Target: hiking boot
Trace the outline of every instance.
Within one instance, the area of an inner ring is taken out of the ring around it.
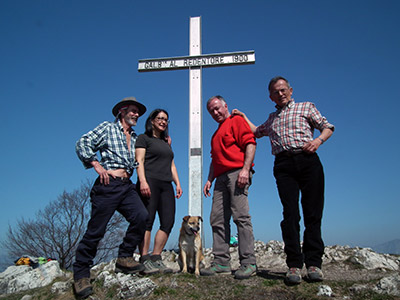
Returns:
[[[90,278],[82,278],[73,282],[75,283],[73,284],[75,293],[77,297],[82,299],[87,297],[92,294],[92,286],[90,283]]]
[[[140,259],[144,267],[144,268],[140,273],[144,275],[151,275],[156,274],[160,272],[159,267],[158,269],[152,260],[151,261],[150,255],[144,255],[146,256],[142,256],[141,259]]]
[[[172,273],[173,271],[172,269],[167,267],[163,262],[161,256],[162,255],[152,255],[151,258],[154,268],[155,266],[160,272],[161,273],[165,274],[169,273]]]
[[[286,274],[285,281],[288,284],[298,284],[300,283],[302,278],[301,275],[301,271],[299,268],[291,267]]]
[[[140,263],[135,261],[133,257],[118,257],[115,267],[115,272],[119,272],[128,274],[132,274],[137,273],[143,270],[144,270],[144,265]]]
[[[321,269],[317,267],[313,266],[309,266],[307,270],[307,276],[310,281],[319,282],[319,281],[323,281],[323,273]]]
[[[200,271],[200,275],[203,276],[212,276],[216,274],[231,274],[231,267],[229,266],[224,266],[219,264],[213,263],[212,263],[210,267],[206,269],[201,269]]]
[[[254,264],[248,264],[246,265],[241,265],[239,269],[235,272],[235,276],[233,276],[237,279],[247,279],[254,275],[256,275],[257,270],[257,266]]]

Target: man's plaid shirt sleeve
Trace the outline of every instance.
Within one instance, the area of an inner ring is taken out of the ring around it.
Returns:
[[[309,102],[309,118],[310,122],[314,128],[318,129],[321,132],[325,129],[327,128],[332,130],[333,132],[335,128],[334,125],[330,124],[325,117],[323,117],[319,111],[317,109],[314,103]]]
[[[85,168],[91,168],[92,166],[90,163],[93,161],[98,160],[97,157],[96,152],[103,146],[106,141],[105,136],[107,132],[107,129],[110,123],[106,121],[99,125],[94,129],[85,134],[77,141],[76,146],[76,152],[79,158],[82,162]]]

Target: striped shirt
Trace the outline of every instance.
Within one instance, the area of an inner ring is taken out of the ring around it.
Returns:
[[[118,120],[112,123],[107,121],[103,122],[94,129],[81,137],[76,144],[76,152],[80,160],[82,161],[85,168],[92,168],[91,162],[97,160],[96,152],[99,151],[101,158],[100,163],[104,169],[108,170],[119,169],[124,169],[131,175],[138,164],[135,160],[135,144],[137,136],[133,129],[131,132],[130,151],[128,151],[126,135],[125,136],[121,122]]]
[[[334,131],[334,125],[330,124],[325,117],[322,116],[313,103],[310,102],[296,103],[292,99],[285,107],[281,108],[277,106],[277,111],[270,114],[268,119],[262,125],[258,126],[255,132],[255,136],[259,138],[263,136],[269,136],[272,149],[272,154],[275,155],[284,151],[292,151],[296,149],[301,149],[304,145],[313,140],[313,136],[315,128],[322,132],[324,129],[328,128]]]

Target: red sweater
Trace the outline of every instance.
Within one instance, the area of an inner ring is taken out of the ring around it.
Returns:
[[[244,164],[245,151],[247,144],[252,144],[256,145],[255,137],[246,121],[240,116],[235,115],[227,118],[224,122],[220,124],[218,128],[212,137],[211,144],[211,154],[214,173],[214,178],[232,169],[242,168]]]

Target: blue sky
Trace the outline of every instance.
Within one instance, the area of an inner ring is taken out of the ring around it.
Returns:
[[[400,108],[398,82],[400,75],[399,1],[343,1],[316,0],[312,1],[236,1],[124,1],[60,1],[2,0],[0,4],[0,111],[2,123],[0,155],[2,163],[0,198],[0,238],[4,238],[8,224],[15,225],[18,218],[34,218],[35,213],[64,191],[72,191],[88,178],[92,180],[97,176],[93,170],[85,170],[75,154],[74,145],[79,137],[105,120],[112,120],[111,110],[114,104],[126,96],[135,96],[151,110],[161,107],[170,113],[170,130],[176,162],[184,193],[177,203],[176,223],[167,246],[175,246],[182,217],[188,213],[188,152],[189,74],[187,70],[139,73],[137,67],[138,59],[181,56],[189,55],[189,17],[202,17],[202,54],[255,50],[257,62],[253,65],[203,69],[203,143],[204,147],[203,174],[206,179],[209,164],[210,138],[217,125],[206,111],[205,104],[209,97],[218,94],[225,96],[230,109],[237,108],[245,112],[255,124],[261,124],[275,108],[266,91],[269,78],[278,75],[287,76],[293,87],[295,101],[312,101],[336,128],[335,134],[318,151],[325,169],[326,181],[326,202],[323,221],[323,236],[327,245],[373,246],[400,237],[399,215],[400,195],[398,190],[399,144],[396,119]],[[268,138],[258,140],[254,179],[249,198],[255,238],[264,241],[281,240],[280,223],[282,216],[281,206],[272,174],[273,159]],[[204,200],[204,225],[206,246],[211,247],[209,218],[211,198]],[[139,121],[136,130],[139,134],[144,131],[145,114]]]

